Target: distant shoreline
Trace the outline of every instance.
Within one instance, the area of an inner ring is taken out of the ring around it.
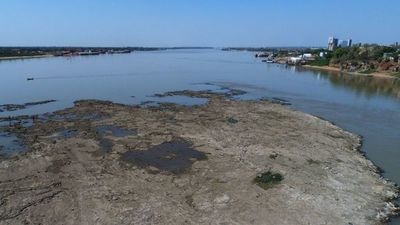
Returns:
[[[86,47],[20,47],[22,50],[27,49],[31,52],[40,50],[42,54],[34,55],[22,55],[4,56],[0,56],[0,61],[5,60],[10,60],[31,59],[35,58],[56,57],[66,57],[82,55],[86,56],[93,55],[97,55],[109,53],[113,54],[120,53],[129,53],[124,51],[134,52],[138,51],[139,52],[152,51],[175,50],[200,49],[215,49],[212,47],[125,47],[127,48],[119,47],[114,48],[108,47],[92,47],[94,48]],[[0,54],[2,50],[11,48],[13,47],[0,47]],[[90,53],[88,54],[78,54],[80,53]],[[14,48],[19,48],[18,46]],[[26,54],[25,52],[21,54]],[[94,53],[96,54],[89,54]],[[31,50],[36,49],[37,50]]]
[[[4,57],[0,57],[0,61],[3,60],[13,60],[26,59],[41,58],[54,57],[54,55],[46,54],[48,55],[42,55],[26,56],[14,56]]]

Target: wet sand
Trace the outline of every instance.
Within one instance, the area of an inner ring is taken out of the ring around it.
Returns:
[[[207,104],[199,106],[183,106],[170,104],[148,107],[130,106],[103,101],[89,100],[76,102],[74,107],[59,111],[53,115],[35,120],[32,127],[9,127],[10,131],[22,138],[31,151],[11,158],[4,158],[0,164],[0,224],[7,224],[333,224],[382,224],[396,209],[390,201],[397,196],[398,190],[394,185],[381,177],[377,168],[359,152],[361,141],[360,137],[345,131],[326,121],[269,101],[236,101],[229,98],[242,92],[232,90],[226,93],[216,93],[187,91],[167,93],[159,96],[181,95],[210,99]],[[255,178],[270,171],[283,177],[272,185],[262,187],[254,182]],[[73,135],[56,135],[66,130],[74,131]],[[108,151],[103,151],[104,144]]]

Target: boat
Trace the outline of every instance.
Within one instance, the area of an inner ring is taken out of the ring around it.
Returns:
[[[27,81],[31,81],[35,79],[33,77],[29,77],[28,79],[27,77]]]

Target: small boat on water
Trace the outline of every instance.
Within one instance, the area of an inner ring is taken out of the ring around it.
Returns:
[[[27,81],[31,81],[35,79],[33,77],[29,77],[28,79],[27,77]]]

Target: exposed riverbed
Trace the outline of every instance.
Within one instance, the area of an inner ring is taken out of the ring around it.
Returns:
[[[75,107],[56,112],[55,115],[80,115],[73,120],[54,120],[50,117],[34,123],[31,127],[24,129],[11,125],[10,131],[18,135],[30,149],[28,153],[0,162],[0,194],[2,198],[0,220],[2,224],[19,224],[28,221],[34,224],[212,224],[288,224],[378,224],[386,220],[395,209],[390,200],[397,196],[398,190],[390,183],[380,177],[377,168],[358,151],[361,143],[359,137],[342,130],[328,122],[309,115],[291,110],[280,104],[263,101],[237,101],[227,98],[242,93],[241,91],[232,90],[226,93],[195,92],[189,91],[166,93],[167,97],[178,94],[210,99],[207,104],[200,106],[182,106],[170,104],[153,107],[133,107],[101,101],[77,101]],[[265,178],[265,184],[258,185],[252,181],[260,174],[269,174],[271,170],[280,179],[271,183]],[[75,131],[73,135],[54,135],[66,129]],[[104,117],[95,120],[81,115],[99,114]],[[104,139],[108,150],[104,151]]]
[[[143,102],[165,101],[153,95],[170,91],[188,89],[195,90],[218,89],[218,87],[203,84],[208,82],[241,89],[249,92],[241,99],[275,98],[290,103],[290,107],[328,119],[344,129],[363,136],[364,144],[362,149],[371,160],[385,171],[384,176],[398,183],[400,182],[400,149],[400,140],[398,131],[400,130],[400,83],[395,80],[339,75],[331,73],[293,69],[275,65],[268,65],[255,60],[251,54],[245,53],[195,50],[197,51],[172,51],[137,53],[126,55],[67,58],[53,58],[0,62],[0,77],[2,83],[0,105],[13,104],[17,105],[54,99],[57,101],[42,105],[33,105],[20,110],[0,112],[0,116],[28,114],[39,114],[72,106],[74,100],[85,99],[97,99],[110,100],[126,104],[139,104]],[[187,105],[203,104],[205,100],[170,96],[168,101]],[[35,77],[35,81],[27,81],[26,77]],[[16,143],[8,141],[3,143]]]

